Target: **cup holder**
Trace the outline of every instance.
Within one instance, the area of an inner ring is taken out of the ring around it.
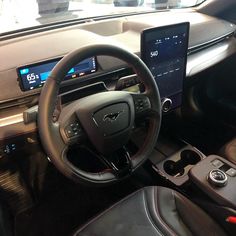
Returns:
[[[184,168],[182,164],[181,160],[177,161],[177,162],[170,160],[169,160],[164,163],[164,169],[167,174],[173,176],[182,176],[184,173]]]
[[[196,152],[192,150],[183,150],[180,155],[181,157],[180,161],[181,160],[187,165],[185,166],[190,165],[194,165],[198,163],[200,160],[201,162],[201,156]]]
[[[170,160],[165,161],[163,166],[166,173],[169,175],[173,176],[178,177],[183,175],[185,171],[185,167],[186,167],[190,165],[194,165],[201,161],[201,156],[196,152],[192,150],[182,150],[180,154],[180,159],[176,161]]]

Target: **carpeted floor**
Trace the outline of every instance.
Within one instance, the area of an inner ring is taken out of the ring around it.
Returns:
[[[117,201],[139,188],[138,186],[134,184],[129,180],[107,187],[99,188],[81,186],[61,177],[60,182],[59,179],[51,191],[49,190],[45,193],[34,207],[17,215],[15,219],[16,236],[60,236],[71,235],[76,228],[85,223],[91,218]]]

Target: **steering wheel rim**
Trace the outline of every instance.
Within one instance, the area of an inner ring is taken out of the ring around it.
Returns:
[[[66,155],[68,147],[62,137],[60,129],[60,124],[52,119],[59,90],[60,85],[69,70],[78,63],[88,58],[95,56],[111,56],[122,60],[132,67],[145,87],[145,92],[142,94],[149,99],[151,110],[148,132],[147,136],[138,152],[133,156],[131,158],[131,167],[130,174],[140,166],[148,157],[154,148],[159,133],[161,121],[161,102],[158,88],[152,74],[140,58],[124,49],[116,46],[99,44],[100,45],[89,45],[76,50],[73,52],[67,55],[55,66],[47,80],[41,92],[39,101],[38,122],[39,133],[43,147],[52,162],[61,173],[75,181],[99,184],[111,183],[120,179],[109,170],[97,173],[89,173],[78,168],[68,161]]]

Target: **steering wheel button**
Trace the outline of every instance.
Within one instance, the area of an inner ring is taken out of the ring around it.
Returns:
[[[76,132],[77,130],[78,132],[78,128],[76,127],[72,127],[72,131]]]
[[[75,134],[71,131],[73,130],[66,130],[66,134],[69,139],[71,137]]]

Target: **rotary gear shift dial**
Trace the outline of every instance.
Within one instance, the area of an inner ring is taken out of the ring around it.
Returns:
[[[227,177],[227,176],[223,171],[218,169],[213,169],[215,170],[210,171],[208,175],[208,179],[209,183],[213,185],[214,186],[218,187],[222,187],[226,185],[228,180]]]

